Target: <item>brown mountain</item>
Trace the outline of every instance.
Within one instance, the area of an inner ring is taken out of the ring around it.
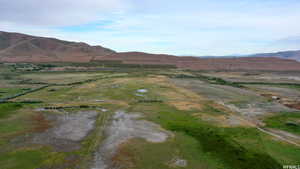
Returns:
[[[229,58],[210,58],[188,57],[180,57],[171,55],[157,54],[151,54],[139,52],[126,52],[124,53],[116,53],[106,56],[96,57],[93,59],[98,61],[105,60],[117,60],[122,61],[127,64],[148,64],[171,65],[175,65],[179,68],[187,69],[200,70],[268,70],[289,71],[293,71],[295,70],[300,71],[300,62],[294,61],[294,60],[278,58],[274,57],[251,57]]]
[[[108,55],[114,53],[112,50],[98,46],[91,46],[87,44],[83,43],[71,42],[64,41],[52,38],[47,38],[31,36],[17,33],[13,33],[3,32],[0,31],[0,62],[62,62],[88,62],[94,57],[98,55]]]
[[[300,71],[300,63],[294,60],[278,58],[278,55],[266,54],[262,56],[254,55],[250,57],[230,58],[210,58],[188,57],[180,57],[172,55],[158,54],[151,54],[139,52],[130,52],[118,53],[112,50],[98,46],[93,46],[83,43],[71,42],[50,38],[38,37],[16,33],[0,32],[0,62],[78,62],[105,61],[109,60],[120,61],[125,64],[136,64],[159,65],[174,65],[180,68],[198,70],[266,70],[289,71]],[[290,58],[297,55],[283,55],[287,58]]]

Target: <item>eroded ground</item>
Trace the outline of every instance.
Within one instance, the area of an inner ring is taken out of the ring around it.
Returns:
[[[298,73],[285,74],[281,73],[278,81],[278,73],[220,72],[194,72],[179,70],[170,70],[162,69],[131,71],[127,69],[115,71],[75,72],[12,72],[9,67],[0,69],[0,93],[2,100],[0,107],[0,169],[138,169],[170,169],[175,168],[198,169],[248,169],[252,168],[261,169],[278,169],[285,165],[298,165],[300,161],[300,111],[286,103],[297,103],[300,95]],[[237,84],[232,82],[246,82]]]

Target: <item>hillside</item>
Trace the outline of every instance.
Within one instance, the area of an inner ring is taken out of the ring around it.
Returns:
[[[125,64],[135,64],[158,65],[174,65],[179,68],[198,70],[264,70],[291,71],[300,70],[300,62],[291,59],[298,59],[300,51],[281,52],[273,54],[258,54],[250,57],[230,58],[211,58],[189,57],[181,57],[172,55],[160,54],[153,54],[138,52],[130,52],[118,53],[110,49],[105,48],[101,46],[91,46],[85,43],[72,42],[60,40],[52,38],[38,37],[23,34],[3,32],[0,31],[0,62],[33,62],[37,63],[56,62],[77,62],[108,61],[119,61]]]
[[[52,38],[47,38],[31,36],[17,33],[0,32],[0,61],[3,62],[88,62],[97,55],[107,55],[115,52],[112,50],[98,46],[91,46],[87,44],[83,43],[72,42],[64,41]]]
[[[300,70],[300,63],[296,61],[288,59],[284,59],[272,57],[252,57],[230,58],[210,58],[188,57],[181,57],[169,55],[165,55],[161,54],[160,55],[144,53],[140,52],[127,52],[123,53],[114,53],[114,54],[101,57],[95,57],[94,59],[99,61],[104,60],[117,60],[122,61],[127,64],[148,64],[171,65],[175,65],[179,68],[197,70],[274,70],[281,71],[290,70],[288,71],[296,70]]]

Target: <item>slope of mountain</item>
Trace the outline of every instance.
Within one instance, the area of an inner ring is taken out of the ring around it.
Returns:
[[[103,56],[114,53],[112,50],[98,46],[91,46],[87,44],[83,43],[71,42],[64,41],[52,38],[47,38],[31,36],[17,33],[0,32],[0,61],[5,62],[88,62],[97,55],[103,55]]]
[[[296,50],[294,51],[287,51],[272,53],[264,53],[252,55],[250,56],[257,57],[275,57],[289,59],[300,61],[300,50]]]
[[[276,70],[280,71],[291,70],[289,71],[296,70],[300,70],[300,63],[296,61],[292,60],[273,57],[252,57],[230,58],[210,58],[188,57],[181,57],[169,55],[159,54],[151,54],[139,52],[127,52],[123,53],[114,53],[114,54],[101,57],[95,57],[94,60],[99,61],[104,60],[123,61],[123,63],[132,64],[148,64],[171,65],[175,65],[179,68],[187,69],[200,70]]]
[[[202,70],[270,70],[287,71],[285,70],[293,71],[295,70],[300,71],[300,62],[290,59],[298,58],[300,51],[281,52],[273,54],[258,54],[250,57],[230,58],[210,58],[188,57],[184,57],[162,54],[153,54],[138,52],[130,52],[118,53],[112,50],[99,46],[91,46],[85,43],[81,43],[64,41],[52,38],[38,37],[16,33],[0,32],[0,62],[80,62],[103,61],[119,61],[126,64],[169,65],[174,65],[179,68],[185,69]],[[287,59],[281,59],[283,58],[289,58]]]

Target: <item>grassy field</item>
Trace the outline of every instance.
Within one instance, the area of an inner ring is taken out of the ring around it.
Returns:
[[[117,110],[134,114],[138,113],[142,116],[134,122],[139,123],[143,120],[158,125],[158,129],[167,133],[168,137],[164,142],[150,142],[138,137],[131,137],[117,145],[113,145],[116,150],[110,158],[104,161],[107,166],[131,169],[170,169],[175,168],[198,169],[278,169],[285,165],[296,165],[300,163],[300,148],[260,131],[245,117],[240,112],[236,112],[204,94],[197,92],[183,81],[192,82],[196,79],[182,79],[175,82],[170,76],[185,74],[193,76],[193,72],[178,70],[157,70],[152,72],[148,70],[131,71],[92,72],[25,72],[10,72],[9,68],[0,68],[0,78],[12,73],[16,74],[11,78],[2,78],[1,82],[0,95],[6,97],[24,92],[24,84],[14,83],[23,80],[30,79],[30,82],[41,82],[40,86],[48,84],[45,88],[8,100],[9,102],[0,104],[0,169],[51,169],[87,169],[92,167],[100,157],[95,157],[95,153],[109,154],[111,153],[100,149],[109,136],[118,132],[109,133],[106,128],[111,125],[113,116]],[[207,92],[215,98],[235,98],[236,104],[240,102],[255,103],[260,100],[267,103],[265,98],[254,99],[255,95],[237,86],[218,80],[214,84],[206,83],[201,85],[214,88]],[[300,135],[299,122],[299,113],[269,112],[264,119],[267,127],[281,130]],[[91,123],[92,127],[80,140],[72,140],[72,134],[68,137],[58,137],[59,133],[54,133],[64,127],[66,136],[73,132],[77,134],[85,130]],[[99,113],[94,117],[89,117],[87,122],[80,121],[82,117],[71,116],[84,112],[92,112]],[[84,127],[79,131],[74,131],[68,126],[71,122],[78,120],[78,125]],[[43,141],[36,142],[45,136],[56,140],[52,142]],[[41,101],[34,103],[25,103],[26,100]],[[16,85],[15,89],[7,87],[10,84]],[[222,96],[219,91],[233,96]],[[185,161],[182,166],[176,162]]]
[[[145,165],[146,161],[142,161],[138,162],[138,159],[148,159],[144,158],[133,159],[137,163],[141,163],[137,168],[141,167],[150,168],[154,166],[161,168],[169,168],[167,164],[168,160],[171,161],[174,156],[179,156],[187,158],[187,154],[182,154],[179,152],[188,152],[193,150],[196,156],[189,156],[192,157],[200,157],[204,158],[189,159],[191,165],[186,168],[192,168],[195,166],[209,166],[213,168],[250,168],[254,166],[257,168],[281,168],[281,164],[285,163],[284,155],[272,157],[269,153],[268,146],[272,144],[278,150],[285,146],[280,143],[275,142],[254,128],[220,128],[194,117],[195,112],[206,113],[220,114],[220,110],[214,109],[207,106],[202,109],[204,110],[195,110],[185,111],[179,110],[168,104],[133,104],[128,111],[133,112],[143,112],[147,115],[148,119],[157,123],[161,124],[161,126],[176,133],[175,136],[169,144],[173,144],[179,145],[173,147],[168,150],[168,146],[161,146],[165,148],[158,149],[159,152],[151,152],[143,142],[141,147],[141,152],[135,156],[139,157],[142,155],[146,156],[149,152],[150,154],[146,157],[155,156],[154,154],[159,154],[163,155],[155,158],[165,160],[163,163],[159,160],[153,160],[151,164]],[[289,151],[285,152],[287,156],[296,149],[291,146]],[[294,160],[290,160],[295,163],[299,162],[299,158],[295,156]],[[186,141],[189,141],[188,147],[182,147],[180,145],[185,145]],[[156,91],[159,93],[168,92],[164,87],[164,91]],[[182,100],[188,99],[182,94]],[[205,100],[202,104],[208,104]],[[299,149],[296,151],[299,156]],[[179,148],[175,151],[174,147]],[[119,91],[121,93],[127,91]],[[261,146],[258,150],[257,146]],[[157,161],[157,165],[153,163]],[[179,151],[178,155],[175,154]],[[130,142],[128,146],[130,147]]]
[[[289,113],[283,112],[276,115],[275,115],[269,118],[265,119],[266,126],[272,128],[279,129],[290,132],[296,134],[300,135],[300,114],[299,112],[293,113]]]

